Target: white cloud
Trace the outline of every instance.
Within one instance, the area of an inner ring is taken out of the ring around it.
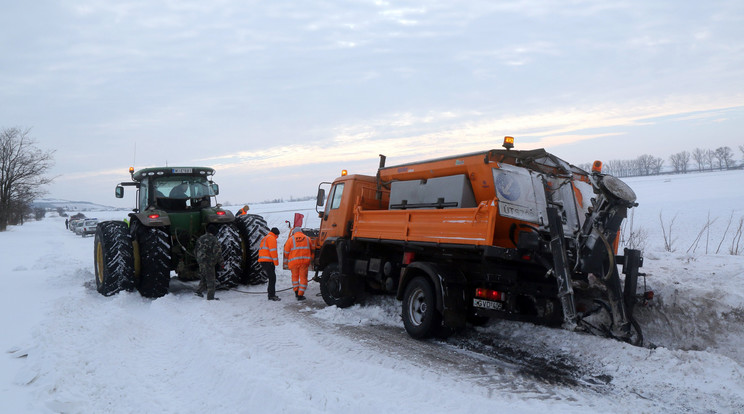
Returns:
[[[391,115],[390,117],[337,128],[335,135],[330,140],[301,144],[276,146],[261,150],[231,153],[205,159],[223,170],[258,171],[271,168],[283,168],[325,163],[340,163],[374,158],[381,153],[404,159],[421,158],[431,155],[466,153],[500,146],[504,135],[516,136],[518,149],[551,148],[599,138],[622,135],[630,127],[655,123],[660,118],[676,116],[678,120],[720,116],[719,111],[731,107],[744,107],[743,98],[711,102],[695,96],[681,96],[664,102],[639,102],[615,106],[605,105],[588,108],[570,108],[548,112],[507,117],[495,117],[483,115],[472,120],[472,114],[455,115],[451,112],[418,116],[408,113]],[[406,135],[405,128],[411,128],[414,132]]]

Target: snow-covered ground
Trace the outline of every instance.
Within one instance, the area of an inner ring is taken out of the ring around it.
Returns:
[[[316,283],[310,283],[307,302],[296,302],[290,291],[279,292],[282,302],[268,302],[264,286],[241,287],[238,291],[219,292],[220,301],[208,302],[191,294],[193,285],[173,280],[169,295],[154,301],[126,291],[109,298],[97,294],[93,277],[93,237],[82,238],[64,229],[64,218],[50,217],[0,233],[1,322],[0,397],[3,412],[68,412],[249,413],[514,412],[744,412],[744,257],[726,254],[740,216],[744,216],[744,171],[628,179],[640,202],[633,217],[635,229],[645,229],[645,265],[648,287],[656,292],[655,305],[637,310],[647,341],[657,347],[636,347],[611,340],[523,323],[496,321],[444,341],[417,341],[408,337],[399,318],[399,304],[390,297],[373,297],[364,304],[341,310],[324,306]],[[295,212],[305,213],[310,227],[319,225],[312,202],[251,205],[251,213],[263,214],[271,226],[285,228]],[[673,252],[666,252],[658,213],[667,225],[672,218]],[[716,220],[694,249],[690,248],[708,219]],[[278,290],[290,287],[289,273],[279,271]],[[123,218],[123,211],[90,213],[100,218]],[[726,224],[732,212],[734,221],[725,235]]]

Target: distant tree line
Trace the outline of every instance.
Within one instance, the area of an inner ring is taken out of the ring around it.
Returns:
[[[737,165],[734,149],[725,145],[714,150],[698,148],[692,151],[683,151],[673,154],[669,157],[671,172],[676,173],[686,173],[690,171],[699,171],[726,170],[740,167],[744,165]],[[645,154],[634,159],[626,160],[611,160],[603,165],[603,172],[618,177],[657,175],[664,172],[664,159]],[[592,168],[590,163],[579,164],[579,167],[588,171]],[[744,157],[744,145],[740,145],[739,149]]]
[[[33,216],[38,219],[44,216],[42,211],[34,211],[31,206],[32,201],[44,193],[43,186],[53,181],[45,175],[53,164],[53,151],[43,151],[36,147],[34,141],[30,136],[30,129],[5,128],[0,130],[0,231],[5,231],[8,225],[23,224],[24,217]]]

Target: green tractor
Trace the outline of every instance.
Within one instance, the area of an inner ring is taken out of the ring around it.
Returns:
[[[202,167],[159,167],[142,169],[136,172],[130,167],[131,181],[117,184],[115,193],[117,198],[123,198],[125,185],[137,188],[137,206],[129,216],[129,221],[106,221],[98,224],[94,244],[94,254],[96,285],[99,293],[109,296],[123,290],[131,291],[136,288],[143,296],[155,298],[164,296],[168,291],[172,270],[182,280],[199,280],[198,267],[194,254],[195,240],[207,231],[207,226],[215,226],[222,249],[223,266],[216,273],[218,289],[228,289],[240,283],[258,284],[266,281],[257,262],[258,249],[261,238],[269,232],[264,218],[258,215],[241,215],[237,217],[211,200],[219,193],[219,186],[211,180],[215,169]]]

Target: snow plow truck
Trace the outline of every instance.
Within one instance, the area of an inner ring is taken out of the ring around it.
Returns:
[[[343,174],[332,182],[319,185],[317,202],[321,224],[315,243],[314,267],[323,299],[328,306],[350,307],[371,291],[393,293],[402,301],[402,320],[408,334],[415,338],[443,336],[465,327],[467,323],[481,324],[493,317],[552,325],[606,336],[641,345],[642,331],[633,317],[633,308],[642,296],[636,292],[643,259],[639,250],[625,249],[622,255],[616,254],[620,229],[629,208],[637,206],[635,192],[618,178],[601,173],[601,162],[595,162],[592,172],[584,171],[543,150],[513,150],[513,138],[505,137],[504,148],[386,167],[383,154],[376,176]]]
[[[119,183],[114,193],[118,199],[124,197],[124,186],[136,187],[136,208],[130,213],[128,221],[107,221],[99,223],[96,230],[94,244],[95,279],[98,292],[106,296],[112,295],[122,290],[137,290],[145,297],[158,298],[168,293],[171,271],[175,271],[181,280],[199,280],[198,267],[193,250],[197,238],[206,232],[209,225],[214,227],[222,249],[223,266],[216,272],[217,288],[224,289],[243,283],[257,284],[266,281],[257,262],[258,246],[262,237],[269,232],[264,217],[249,214],[237,216],[212,201],[219,194],[219,186],[211,180],[215,169],[203,167],[160,167],[140,169],[136,172],[130,167],[131,181]]]

